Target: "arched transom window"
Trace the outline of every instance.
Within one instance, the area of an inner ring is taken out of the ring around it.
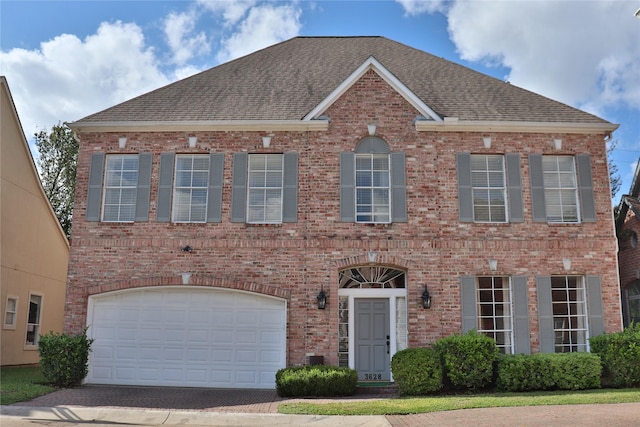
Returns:
[[[405,272],[394,268],[375,265],[377,266],[366,266],[354,267],[342,270],[339,274],[339,280],[340,288],[361,288],[365,289],[376,288],[405,288],[406,276]]]

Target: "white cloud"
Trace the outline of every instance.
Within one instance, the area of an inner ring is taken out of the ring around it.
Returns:
[[[168,83],[168,79],[160,72],[152,49],[146,45],[141,29],[136,24],[115,23],[101,23],[96,33],[81,40],[74,35],[64,34],[41,44],[38,50],[13,49],[7,52],[0,52],[1,74],[6,76],[27,138],[31,138],[36,131],[49,129],[60,122],[73,121]]]
[[[272,6],[270,3],[253,7],[249,11],[247,17],[238,24],[238,29],[229,37],[223,39],[222,48],[218,55],[218,60],[224,62],[250,53],[298,35],[301,28],[300,18],[301,10],[295,5]]]
[[[396,2],[402,5],[407,15],[417,15],[423,13],[427,13],[444,12],[446,8],[449,1],[445,0],[396,0]]]
[[[633,1],[558,1],[468,2],[458,1],[448,10],[449,31],[462,59],[473,61],[498,62],[512,69],[508,79],[514,84],[566,103],[598,113],[607,107],[620,103],[636,108],[640,107],[640,89],[637,84],[637,77],[640,73],[640,23],[632,16]]]
[[[224,1],[214,0],[198,0],[198,3],[215,14],[222,13],[225,25],[230,26],[234,25],[239,22],[252,7],[256,4],[256,0],[228,0]]]
[[[210,45],[204,32],[193,34],[198,16],[196,10],[192,8],[183,13],[172,12],[164,19],[164,29],[168,44],[173,54],[173,62],[177,64],[183,64],[195,56],[210,53]]]

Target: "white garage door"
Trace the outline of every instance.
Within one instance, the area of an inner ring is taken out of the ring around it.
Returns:
[[[89,298],[88,336],[94,339],[86,382],[97,384],[249,388],[275,388],[275,372],[286,365],[286,307],[285,300],[224,289],[188,287],[162,287],[119,292]]]

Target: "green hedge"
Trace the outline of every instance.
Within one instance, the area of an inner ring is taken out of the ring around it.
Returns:
[[[88,372],[88,357],[93,339],[87,339],[86,330],[81,334],[73,336],[65,334],[51,333],[40,336],[38,346],[40,357],[40,365],[44,376],[51,385],[59,387],[73,387],[79,385],[86,376]]]
[[[314,366],[295,367],[280,369],[276,374],[276,390],[278,395],[282,397],[295,397],[346,396],[355,394],[358,380],[357,371],[348,368],[318,365]]]
[[[443,386],[443,377],[442,368],[439,355],[433,348],[413,348],[403,350],[396,353],[393,357],[391,363],[391,368],[394,380],[398,386],[398,391],[400,396],[417,395],[421,395],[433,393],[439,391]]]
[[[501,390],[508,391],[524,391],[547,390],[576,390],[600,388],[600,381],[601,371],[600,358],[596,355],[588,353],[551,353],[553,354],[513,355],[501,355],[498,359],[497,387]]]
[[[602,381],[604,386],[615,387],[635,387],[640,386],[640,324],[633,324],[621,332],[605,334],[594,337],[589,340],[592,353],[598,354],[601,358],[603,370],[603,376]]]
[[[498,354],[498,350],[493,339],[472,330],[462,335],[454,335],[437,340],[433,346],[440,356],[444,374],[446,381],[445,386],[455,389],[463,389],[474,391],[490,386],[493,381],[494,363]]]

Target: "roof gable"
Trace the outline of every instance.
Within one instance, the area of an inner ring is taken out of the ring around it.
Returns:
[[[311,111],[302,120],[310,120],[315,119],[325,111],[366,73],[371,70],[378,75],[427,119],[441,122],[442,118],[429,107],[386,68],[372,56],[371,56],[363,63]]]

